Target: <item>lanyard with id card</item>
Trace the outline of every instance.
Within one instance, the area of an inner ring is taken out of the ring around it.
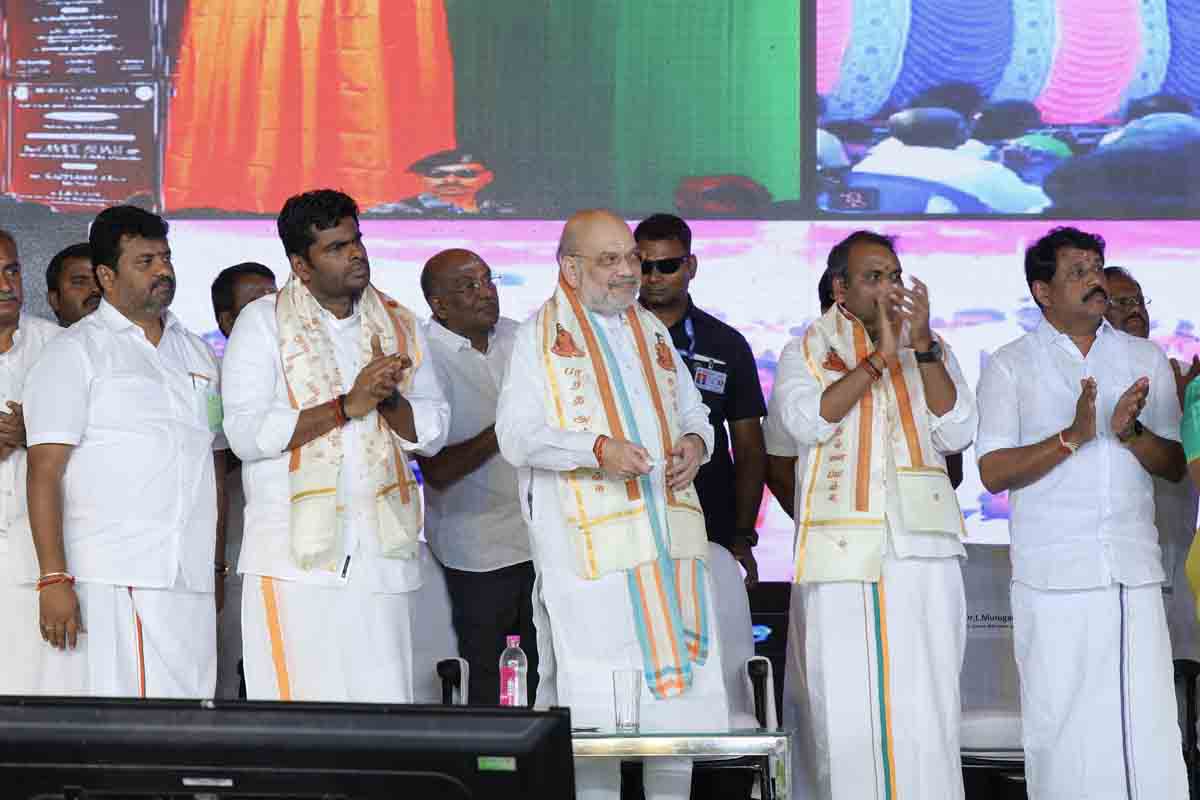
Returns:
[[[693,357],[695,383],[699,389],[716,394],[724,395],[727,381],[727,365],[723,360],[705,356],[698,355]]]
[[[709,356],[696,355],[696,340],[694,326],[690,315],[684,318],[684,331],[688,341],[688,349],[680,353],[693,369],[693,377],[698,388],[716,394],[724,394],[727,377],[726,362]]]

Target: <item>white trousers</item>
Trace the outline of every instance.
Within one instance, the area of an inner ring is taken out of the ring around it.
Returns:
[[[1188,794],[1176,708],[1171,651],[1160,587],[1156,584],[1142,587],[1113,586],[1079,591],[1043,591],[1013,582],[1012,597],[1015,651],[1020,677],[1027,790],[1030,800],[1186,800]]]
[[[413,701],[412,644],[410,609],[411,593],[379,594],[363,589],[365,582],[352,580],[340,587],[313,585],[245,574],[242,589],[243,658],[248,700],[407,703]]]
[[[797,674],[788,676],[792,687],[799,756],[794,763],[794,798],[829,800],[959,800],[963,795],[959,742],[961,706],[959,680],[965,645],[965,609],[960,565],[957,558],[897,558],[885,555],[880,583],[842,582],[794,585],[803,617],[801,640],[789,644]]]
[[[212,698],[215,690],[216,670],[215,600],[212,592],[195,592],[178,589],[148,589],[79,582],[75,585],[85,632],[78,637],[76,649],[58,650],[43,642],[39,691],[45,694],[93,696],[172,698]]]

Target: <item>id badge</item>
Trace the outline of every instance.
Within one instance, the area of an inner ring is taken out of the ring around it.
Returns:
[[[223,405],[221,396],[217,393],[209,390],[206,394],[206,407],[208,426],[212,433],[217,434],[222,432],[223,416]]]
[[[717,394],[724,394],[727,377],[726,373],[705,367],[697,367],[695,371],[695,382],[698,388]]]

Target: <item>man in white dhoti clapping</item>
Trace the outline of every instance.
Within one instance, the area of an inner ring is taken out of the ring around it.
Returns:
[[[1110,301],[1104,270],[1104,239],[1073,228],[1056,228],[1025,251],[1025,277],[1044,318],[1033,331],[996,351],[983,370],[978,387],[980,421],[977,448],[982,483],[993,493],[1010,490],[1013,627],[1020,681],[1027,788],[1031,800],[1092,797],[1179,800],[1188,796],[1176,709],[1170,642],[1160,586],[1165,577],[1156,529],[1153,477],[1179,481],[1185,469],[1175,377],[1167,358],[1154,342],[1117,331],[1104,317]]]
[[[613,670],[633,668],[643,674],[640,719],[642,731],[723,730],[729,722],[705,561],[707,548],[704,519],[691,481],[711,450],[713,435],[706,408],[663,323],[636,303],[641,277],[640,255],[628,225],[608,211],[576,213],[565,225],[558,252],[559,280],[553,296],[519,330],[499,403],[496,430],[502,456],[519,469],[520,495],[530,528],[542,613],[537,620],[541,664],[537,703],[570,705],[574,725],[613,727]],[[690,759],[655,759],[644,764],[647,798],[687,797],[690,790]],[[618,797],[619,769],[615,759],[577,760],[576,779],[579,798]]]
[[[246,506],[240,559],[244,672],[249,699],[412,702],[411,599],[421,580],[418,545],[422,503],[407,453],[436,454],[446,435],[450,414],[429,361],[423,334],[413,314],[373,286],[354,199],[337,191],[318,190],[289,198],[276,221],[293,272],[280,292],[253,301],[239,313],[224,356],[226,433],[242,465]]]
[[[792,613],[803,613],[803,640],[789,643],[800,655],[803,685],[797,735],[802,738],[795,797],[849,800],[868,798],[962,798],[963,792],[959,752],[959,677],[966,639],[961,569],[963,521],[946,468],[946,456],[969,446],[976,426],[974,399],[949,348],[930,331],[928,291],[918,279],[906,289],[892,239],[860,230],[833,247],[828,260],[836,303],[782,351],[772,401],[776,421],[800,448],[809,448],[797,505],[796,582]]]

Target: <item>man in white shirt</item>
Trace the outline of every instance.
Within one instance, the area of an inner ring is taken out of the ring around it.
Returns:
[[[1177,722],[1171,651],[1160,586],[1165,578],[1155,525],[1153,476],[1178,482],[1186,469],[1179,439],[1180,410],[1169,360],[1153,342],[1120,333],[1104,317],[1110,299],[1104,278],[1104,240],[1073,228],[1055,228],[1025,251],[1026,279],[1044,317],[1033,331],[994,352],[979,381],[980,427],[976,446],[982,483],[992,493],[1010,490],[1013,627],[1020,682],[1027,786],[1031,800],[1070,797],[1147,797],[1181,800],[1188,792]]]
[[[220,388],[216,359],[207,344],[167,311],[177,288],[164,219],[133,206],[119,206],[103,210],[92,223],[89,239],[103,298],[98,309],[50,341],[30,373],[23,394],[29,453],[28,481],[29,513],[39,569],[41,633],[53,648],[44,653],[41,688],[49,693],[146,697],[212,697],[216,672],[215,617],[219,596],[214,565],[222,553],[217,472],[223,469]]]
[[[26,434],[21,404],[23,386],[30,369],[46,345],[60,330],[53,323],[21,312],[23,297],[22,276],[16,241],[8,231],[0,229],[0,404],[4,404],[0,416],[0,608],[5,609],[0,619],[0,633],[7,646],[6,658],[0,663],[0,694],[28,694],[36,691],[43,644],[36,625],[38,617],[37,595],[32,584],[36,576],[26,503]]]
[[[413,695],[411,601],[421,581],[417,544],[421,523],[420,496],[407,453],[435,454],[443,443],[450,417],[415,316],[371,285],[369,260],[358,225],[358,207],[352,198],[332,190],[317,190],[289,198],[276,221],[293,273],[278,294],[254,300],[241,311],[224,354],[225,432],[242,465],[246,505],[238,570],[244,577],[242,592],[243,662],[249,699],[385,702],[411,702]]]
[[[242,578],[235,568],[241,547],[245,499],[242,483],[241,461],[235,456],[228,454],[225,474],[217,476],[225,485],[226,514],[225,519],[225,547],[223,556],[215,567],[226,574],[223,610],[218,616],[217,629],[218,668],[216,698],[221,699],[235,699],[245,696],[242,674],[241,594]],[[240,311],[252,301],[277,291],[274,272],[264,265],[254,262],[243,262],[222,270],[212,284],[211,297],[218,328],[227,340]]]
[[[536,635],[532,617],[533,568],[528,531],[521,513],[516,470],[500,456],[495,430],[496,408],[518,323],[500,316],[498,293],[488,264],[472,251],[453,249],[439,252],[426,263],[421,276],[422,288],[433,315],[424,328],[435,368],[452,413],[447,445],[433,457],[420,457],[427,506],[425,537],[445,572],[460,653],[469,662],[469,700],[473,705],[499,703],[499,661],[508,634],[518,634],[528,660],[528,700],[534,700],[537,681]]]
[[[1173,657],[1200,660],[1200,628],[1197,624],[1195,599],[1187,580],[1184,569],[1187,553],[1196,532],[1199,496],[1190,479],[1173,482],[1160,477],[1154,477],[1155,523],[1163,556],[1165,579],[1162,586]],[[1125,268],[1117,266],[1106,266],[1105,271],[1107,289],[1110,298],[1106,318],[1113,327],[1137,338],[1148,338],[1151,326],[1148,310],[1150,299],[1144,296],[1140,285]],[[1187,370],[1173,357],[1170,361],[1176,381],[1177,396],[1182,410],[1186,385],[1200,373],[1200,361],[1194,359]]]
[[[963,523],[945,465],[945,457],[970,445],[976,422],[973,398],[953,355],[930,330],[928,289],[918,280],[907,290],[891,238],[860,230],[833,247],[828,258],[835,304],[782,352],[772,398],[780,424],[798,448],[808,447],[802,494],[794,510],[797,523],[796,574],[800,635],[789,646],[801,661],[804,691],[797,723],[805,752],[797,778],[797,796],[839,800],[878,796],[963,797],[959,755],[959,677],[966,639],[961,569]]]
[[[628,225],[607,210],[578,212],[566,224],[558,247],[559,285],[553,297],[518,332],[497,412],[496,431],[503,457],[518,469],[522,507],[529,525],[541,604],[536,604],[541,679],[536,705],[570,705],[574,725],[613,727],[614,669],[641,672],[641,731],[720,730],[728,726],[728,710],[711,607],[704,522],[692,481],[712,446],[713,432],[698,391],[661,321],[636,303],[641,277],[640,255]],[[664,759],[645,763],[646,798],[689,797],[691,759]],[[578,798],[619,797],[619,766],[615,759],[576,760]]]

